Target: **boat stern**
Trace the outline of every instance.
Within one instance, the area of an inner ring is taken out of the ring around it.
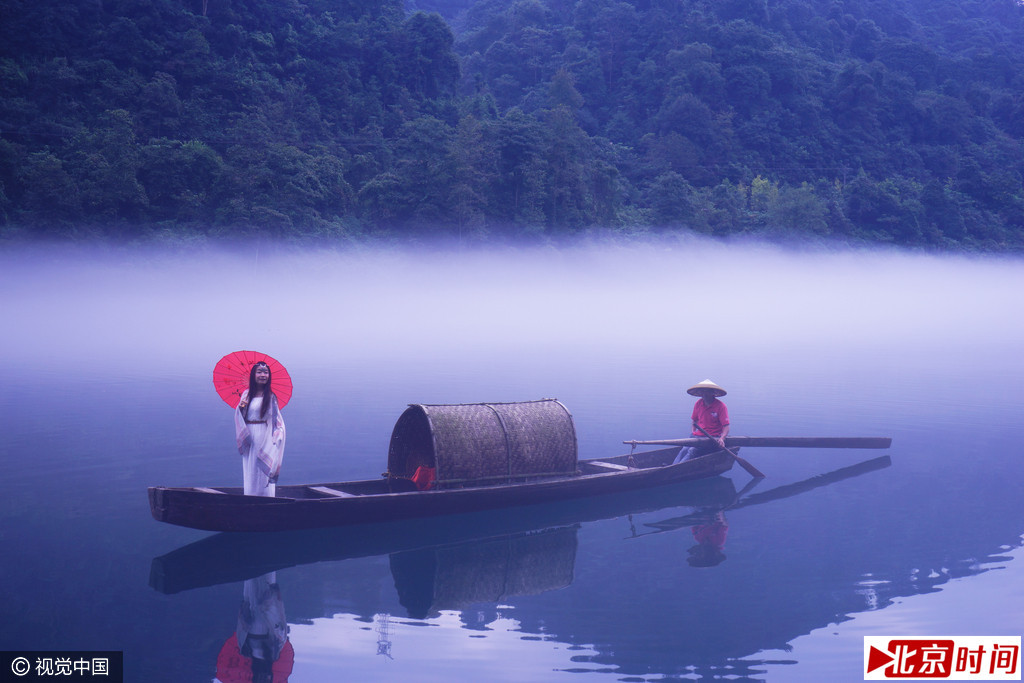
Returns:
[[[148,493],[149,503],[152,516],[158,521],[167,522],[167,511],[164,502],[164,489],[160,487],[148,487]]]

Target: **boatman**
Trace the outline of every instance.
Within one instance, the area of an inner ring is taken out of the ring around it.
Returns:
[[[709,379],[707,379],[687,389],[687,393],[698,398],[691,415],[692,425],[692,436],[705,438],[705,442],[693,447],[683,447],[673,463],[674,464],[714,452],[725,447],[725,439],[729,432],[729,419],[727,407],[719,398],[726,395],[726,391]],[[700,428],[713,438],[709,440]]]

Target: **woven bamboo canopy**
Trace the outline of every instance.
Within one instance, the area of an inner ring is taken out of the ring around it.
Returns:
[[[516,479],[550,475],[571,475],[577,471],[577,440],[572,416],[562,403],[553,398],[526,402],[440,405],[412,404],[402,414],[394,427],[389,448],[388,470],[392,476],[411,477],[419,466],[435,467],[438,485],[499,483]]]

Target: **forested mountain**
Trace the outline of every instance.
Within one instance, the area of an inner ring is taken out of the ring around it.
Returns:
[[[570,234],[595,227],[626,231],[690,230],[715,235],[756,234],[994,250],[1024,248],[1024,5],[1014,0],[639,0],[261,0],[3,0],[0,35],[0,234],[231,235],[321,236],[329,239],[362,235],[491,237]]]

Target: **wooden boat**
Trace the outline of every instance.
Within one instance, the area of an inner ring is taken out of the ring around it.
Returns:
[[[411,480],[395,478],[277,487],[277,497],[244,496],[238,487],[150,487],[149,494],[151,512],[158,521],[209,531],[276,531],[385,522],[498,509],[608,494],[716,476],[730,470],[734,457],[723,451],[673,465],[679,446],[634,454],[634,467],[628,465],[629,455],[597,460],[578,461],[578,473],[524,478],[519,481],[471,485],[420,491]]]
[[[717,476],[729,470],[735,461],[735,448],[672,464],[684,443],[672,443],[660,449],[600,459],[578,460],[574,423],[566,407],[554,398],[528,402],[444,405],[412,404],[400,417],[392,433],[385,479],[277,487],[276,498],[247,496],[237,487],[153,487],[149,489],[150,510],[157,521],[211,531],[280,531],[396,521],[499,509],[583,498]],[[415,482],[420,472],[429,472],[434,484],[430,490],[422,490]]]

